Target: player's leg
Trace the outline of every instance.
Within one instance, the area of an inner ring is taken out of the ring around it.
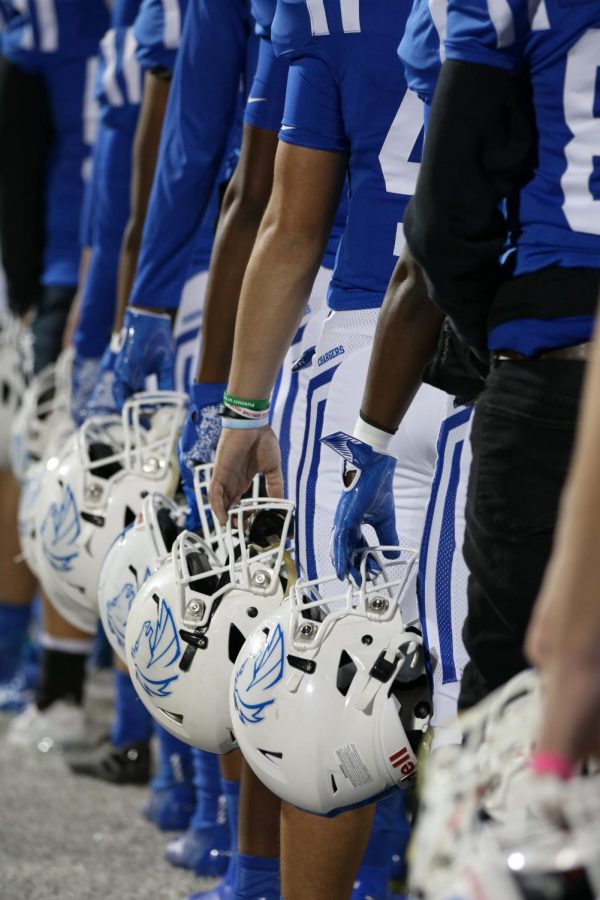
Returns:
[[[138,698],[131,681],[127,667],[115,655],[114,662],[114,682],[115,698],[113,719],[108,737],[101,745],[86,753],[70,759],[69,766],[73,773],[83,775],[118,784],[147,784],[150,779],[151,760],[150,741],[153,731],[153,719]]]
[[[468,489],[464,553],[469,570],[468,611],[463,637],[469,657],[462,680],[459,705],[467,708],[526,667],[523,645],[530,614],[550,555],[560,496],[570,460],[584,368],[583,362],[557,360],[536,360],[529,362],[501,362],[493,368],[475,407],[471,436],[473,456]]]
[[[467,588],[468,572],[463,553],[466,495],[471,459],[471,450],[469,441],[472,407],[462,406],[448,395],[445,413],[438,439],[438,455],[419,559],[419,603],[424,639],[429,652],[434,711],[432,720],[433,736],[432,748],[460,741],[460,732],[455,723],[460,682],[467,659],[462,633],[467,610]]]
[[[92,648],[93,638],[89,633],[82,632],[64,620],[52,605],[47,597],[43,595],[40,672],[34,699],[12,723],[7,733],[9,741],[24,746],[37,746],[46,749],[54,745],[70,748],[85,743],[86,731],[83,705],[87,658]]]
[[[39,75],[25,71],[0,56],[0,218],[0,245],[6,278],[7,303],[12,314],[23,319],[38,302],[44,238],[44,180],[50,133],[50,115],[44,83]],[[28,637],[35,580],[25,563],[16,561],[20,551],[17,526],[17,514],[20,488],[7,465],[0,470],[0,527],[3,537],[0,550],[0,708],[18,708],[23,699],[23,690],[26,686],[22,663]],[[3,465],[8,462],[9,422],[3,419],[6,430],[1,436]],[[15,409],[9,394],[11,386],[8,380],[3,388],[3,402]]]
[[[297,480],[296,500],[298,505],[297,548],[298,561],[311,578],[333,573],[329,555],[329,538],[339,494],[340,476],[339,459],[319,442],[321,437],[339,430],[351,433],[357,416],[378,310],[363,310],[347,313],[335,313],[325,322],[315,354],[307,394],[306,428]],[[291,900],[305,896],[302,866],[298,858],[298,848],[309,842],[312,850],[311,861],[316,896],[347,897],[369,840],[373,811],[359,810],[348,812],[333,821],[286,809],[283,814],[282,847],[282,885],[284,895]],[[445,396],[433,388],[423,387],[396,438],[394,448],[403,464],[398,467],[395,480],[398,531],[403,538],[418,547],[435,463],[435,444]],[[379,894],[386,889],[389,861],[378,860],[377,873],[370,871],[370,882],[357,889],[361,897],[374,888]],[[408,619],[416,617],[416,589],[406,611]]]

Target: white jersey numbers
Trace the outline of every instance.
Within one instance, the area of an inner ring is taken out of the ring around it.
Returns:
[[[325,5],[325,0],[306,0],[307,7],[311,21],[311,28],[313,36],[325,36],[330,34],[330,30]],[[360,0],[338,0],[340,8],[343,29],[345,33],[356,33],[360,32]]]
[[[570,50],[567,60],[563,98],[565,121],[574,136],[565,147],[567,167],[560,181],[564,196],[563,211],[572,230],[600,236],[600,199],[593,195],[590,186],[590,179],[600,155],[600,118],[596,112],[600,62],[600,29],[589,29]]]

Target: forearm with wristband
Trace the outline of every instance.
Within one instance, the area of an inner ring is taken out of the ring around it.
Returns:
[[[221,422],[223,428],[232,429],[256,429],[269,424],[270,399],[262,400],[253,400],[237,397],[225,391],[223,395],[223,401],[220,408]]]

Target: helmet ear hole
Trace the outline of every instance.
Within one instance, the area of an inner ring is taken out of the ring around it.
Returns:
[[[342,696],[346,697],[357,671],[357,666],[347,652],[343,650],[340,656],[337,673],[336,682],[337,689]]]
[[[157,519],[160,531],[167,551],[171,552],[174,542],[183,529],[176,524],[169,510],[165,508],[160,508],[157,513]]]
[[[234,664],[240,652],[245,641],[244,635],[236,625],[231,624],[229,632],[228,645],[228,657],[230,662]]]
[[[89,444],[89,458],[92,463],[96,463],[104,459],[114,456],[115,452],[114,448],[107,444],[95,441]],[[93,468],[93,473],[96,477],[107,480],[111,478],[122,469],[122,465],[118,460],[104,465],[96,466],[95,464]]]
[[[125,510],[124,517],[124,528],[126,528],[133,524],[136,518],[135,514],[129,505],[127,505]]]

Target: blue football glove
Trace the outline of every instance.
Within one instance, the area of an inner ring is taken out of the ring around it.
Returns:
[[[117,410],[113,394],[114,370],[117,358],[117,352],[119,341],[114,337],[102,356],[95,386],[87,406],[86,417],[115,415]]]
[[[342,581],[349,576],[359,585],[361,580],[357,567],[353,563],[353,558],[357,552],[369,546],[361,530],[363,524],[372,526],[376,533],[379,544],[383,546],[396,546],[399,542],[395,522],[395,508],[393,490],[393,477],[397,462],[395,457],[376,452],[371,446],[343,432],[337,432],[323,438],[322,442],[340,454],[345,460],[345,475],[352,479],[349,486],[345,486],[336,510],[330,548],[333,562],[338,578]],[[395,554],[389,551],[386,556],[393,558]]]
[[[194,491],[193,472],[195,466],[213,461],[221,431],[221,424],[219,409],[227,384],[204,384],[192,383],[190,390],[191,402],[178,444],[178,457],[184,491],[190,510],[187,523],[188,528],[198,527],[199,519]]]
[[[171,321],[169,315],[149,313],[129,307],[125,314],[123,330],[122,345],[118,353],[114,369],[113,395],[118,411],[121,411],[125,402],[132,394],[145,390],[146,380],[152,375],[156,376],[159,390],[174,390],[174,349],[171,332]]]
[[[88,407],[98,380],[101,362],[99,357],[85,357],[75,352],[71,372],[71,390],[70,407],[71,415],[77,426],[81,426],[88,416]]]

